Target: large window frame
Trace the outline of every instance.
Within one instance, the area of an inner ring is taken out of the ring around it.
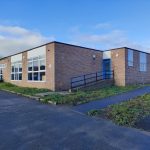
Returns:
[[[139,57],[140,62],[139,69],[141,72],[146,72],[147,70],[147,54],[142,52],[140,52]]]
[[[20,61],[16,61],[18,62],[12,62],[11,65],[11,80],[14,81],[21,81],[22,79],[22,62]]]
[[[128,50],[128,65],[129,67],[133,67],[133,50],[129,49]]]
[[[27,66],[28,74],[28,79],[26,79],[30,82],[46,82],[46,57],[45,55],[41,55],[36,57],[30,58],[28,60],[28,68]]]

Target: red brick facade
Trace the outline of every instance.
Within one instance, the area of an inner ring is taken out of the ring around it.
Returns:
[[[103,64],[103,52],[101,51],[83,47],[57,42],[52,42],[45,45],[46,47],[46,81],[41,82],[39,81],[28,81],[28,72],[27,68],[28,68],[27,62],[28,58],[27,54],[29,50],[22,52],[22,80],[18,81],[11,81],[11,56],[4,58],[0,60],[0,64],[5,64],[5,68],[3,70],[3,78],[5,82],[9,82],[18,85],[18,86],[29,87],[46,88],[54,91],[59,90],[68,90],[70,87],[70,81],[72,77],[78,76],[90,73],[94,73],[100,71],[101,73]],[[110,50],[111,54],[110,58],[111,62],[112,70],[114,70],[114,80],[116,85],[123,86],[130,84],[150,83],[150,54],[146,53],[147,61],[147,71],[143,72],[139,71],[139,55],[140,51],[133,50],[133,66],[131,67],[128,66],[128,48],[119,48],[117,49]]]
[[[22,80],[18,81],[12,81],[11,78],[11,56],[9,57],[4,58],[0,60],[0,64],[6,64],[6,68],[3,71],[3,77],[5,82],[9,82],[16,85],[25,87],[29,87],[46,88],[54,91],[57,90],[68,90],[70,87],[70,81],[71,77],[77,76],[89,73],[100,71],[102,71],[102,58],[103,54],[102,51],[95,50],[87,48],[65,44],[57,42],[51,42],[53,43],[46,44],[46,81],[42,82],[38,81],[28,81],[28,77],[27,62],[28,58],[27,57],[27,52],[29,51],[22,52]],[[93,59],[93,54],[97,58]]]

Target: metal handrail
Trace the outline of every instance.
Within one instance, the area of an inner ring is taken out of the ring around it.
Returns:
[[[87,74],[79,76],[73,77],[71,79],[71,89],[83,86],[87,86],[85,85],[96,82],[101,80],[112,79],[114,78],[114,73],[113,71],[110,71],[106,72],[99,72]],[[88,77],[86,76],[90,76],[88,75],[94,75],[96,76]],[[81,83],[79,82],[83,82],[81,84],[75,85],[73,84]],[[89,81],[87,80],[91,80],[90,79],[94,81]],[[83,79],[80,79],[81,78]],[[93,80],[94,79],[96,80]],[[73,81],[74,80],[76,81]]]

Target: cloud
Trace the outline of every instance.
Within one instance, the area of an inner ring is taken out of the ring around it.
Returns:
[[[32,47],[37,46],[44,43],[51,41],[55,39],[54,36],[45,36],[43,35],[39,32],[30,30],[22,27],[16,26],[6,26],[0,25],[0,56],[5,56],[19,52]]]
[[[95,25],[94,28],[97,29],[108,29],[112,27],[110,23],[99,23]]]
[[[76,44],[84,46],[103,50],[115,48],[122,47],[130,47],[130,48],[142,50],[150,52],[150,42],[146,42],[142,41],[141,42],[130,40],[127,34],[127,31],[117,29],[113,29],[105,31],[104,32],[101,28],[102,32],[100,33],[98,32],[100,28],[96,28],[98,29],[97,31],[93,30],[92,32],[90,29],[90,33],[84,33],[82,29],[81,31],[81,28],[74,28],[77,29],[72,31],[74,32],[70,33],[70,41],[74,44]],[[101,27],[106,24],[99,24],[99,27]]]

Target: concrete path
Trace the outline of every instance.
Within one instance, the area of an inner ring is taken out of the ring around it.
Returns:
[[[118,103],[129,100],[138,96],[148,93],[150,93],[150,86],[146,86],[148,87],[145,87],[138,89],[133,90],[128,92],[113,96],[106,98],[101,99],[99,100],[91,101],[91,102],[79,105],[73,107],[73,110],[83,113],[86,113],[91,110],[97,109],[101,109],[107,107],[109,105]]]
[[[146,150],[150,149],[150,135],[144,132],[134,129],[122,127],[115,125],[109,121],[94,118],[84,115],[75,112],[68,108],[64,107],[55,106],[42,104],[40,102],[19,96],[0,91],[0,150]]]

